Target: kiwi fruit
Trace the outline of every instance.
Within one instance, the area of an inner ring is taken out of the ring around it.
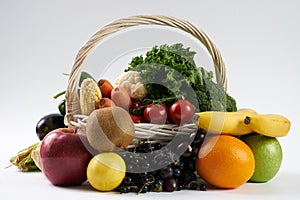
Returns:
[[[117,106],[107,107],[99,109],[94,110],[89,116],[87,120],[86,127],[86,134],[88,141],[92,147],[96,150],[100,152],[105,151],[111,151],[117,148],[125,148],[132,143],[134,136],[135,131],[133,122],[129,114],[126,110],[122,108]]]

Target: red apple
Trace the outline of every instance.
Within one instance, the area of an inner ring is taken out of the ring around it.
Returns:
[[[83,135],[75,133],[75,130],[71,128],[59,128],[50,132],[42,141],[40,151],[40,163],[42,171],[50,182],[54,185],[62,186],[71,185],[79,185],[87,180],[86,174],[86,170],[89,162],[92,156],[83,143],[82,140]]]

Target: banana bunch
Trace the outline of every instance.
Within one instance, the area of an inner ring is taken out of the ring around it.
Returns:
[[[248,134],[254,132],[267,136],[272,137],[281,137],[287,135],[290,129],[291,122],[285,117],[281,115],[275,114],[259,114],[255,111],[251,109],[241,109],[236,112],[224,112],[212,111],[200,112],[195,114],[194,121],[198,126],[206,131],[211,133],[222,134],[228,134],[238,136]]]

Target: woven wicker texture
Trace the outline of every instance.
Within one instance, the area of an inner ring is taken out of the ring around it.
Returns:
[[[74,114],[79,114],[80,110],[79,99],[77,92],[78,88],[78,83],[79,79],[82,69],[82,64],[87,57],[92,51],[98,43],[106,37],[117,32],[127,28],[142,25],[153,25],[166,26],[179,29],[186,32],[190,34],[198,40],[204,45],[211,56],[214,64],[217,83],[227,89],[227,84],[226,71],[224,63],[220,53],[216,46],[208,36],[200,29],[196,27],[188,21],[169,16],[159,15],[141,15],[137,16],[133,16],[125,18],[119,19],[110,23],[103,27],[94,34],[89,39],[79,51],[75,59],[74,64],[71,71],[68,84],[66,96],[66,105],[67,111],[66,118],[66,122],[69,126],[71,120],[72,122]]]

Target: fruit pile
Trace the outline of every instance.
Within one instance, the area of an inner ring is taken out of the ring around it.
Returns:
[[[120,154],[124,160],[128,169],[122,182],[116,189],[118,191],[122,193],[135,192],[140,193],[151,192],[163,192],[161,191],[171,192],[185,189],[206,191],[206,184],[198,178],[195,172],[195,165],[196,153],[203,142],[206,134],[204,131],[199,130],[187,136],[183,136],[175,141],[173,145],[167,147],[159,143],[152,143],[145,141],[134,147],[128,149],[128,152],[124,152]],[[155,164],[155,169],[151,169],[150,163]],[[181,153],[183,149],[185,152]]]
[[[170,192],[183,189],[200,190],[205,190],[209,187],[228,188],[236,188],[248,181],[255,182],[267,182],[276,175],[280,167],[282,159],[281,147],[276,137],[284,136],[289,132],[290,123],[286,118],[280,115],[273,115],[259,114],[250,109],[241,109],[235,112],[224,112],[210,111],[195,113],[190,111],[192,108],[187,100],[178,100],[167,110],[165,105],[158,106],[151,104],[145,107],[141,115],[129,114],[131,108],[137,108],[136,104],[131,102],[123,103],[133,98],[125,98],[126,93],[121,89],[114,88],[108,81],[101,79],[98,84],[89,78],[81,83],[89,82],[89,93],[79,93],[83,95],[93,97],[93,103],[94,107],[90,106],[89,117],[86,126],[86,134],[72,128],[66,128],[63,122],[65,101],[62,101],[59,105],[60,114],[48,114],[37,123],[36,133],[42,142],[35,146],[38,151],[38,159],[34,159],[34,150],[31,155],[36,165],[40,168],[51,183],[55,185],[76,185],[81,184],[87,180],[92,187],[100,191],[117,191],[121,193],[135,192],[139,193],[152,192]],[[192,121],[199,126],[197,131],[186,135],[182,135],[169,145],[142,139],[136,146],[129,146],[134,136],[134,129],[132,124],[144,122],[149,123],[164,123],[171,117],[173,123],[181,124]],[[111,87],[111,96],[95,98],[96,94],[101,94],[101,86],[103,82]],[[91,89],[91,83],[98,87],[98,89]],[[86,103],[82,102],[82,107],[87,108]],[[185,114],[175,116],[180,111]],[[129,109],[124,106],[132,105]],[[107,126],[109,130],[102,130]],[[85,86],[80,88],[85,91]],[[122,129],[121,120],[124,124]]]
[[[37,124],[36,131],[40,142],[21,151],[11,159],[11,163],[17,166],[23,171],[41,170],[49,181],[54,185],[60,186],[79,185],[86,181],[95,189],[99,191],[116,191],[122,193],[170,192],[187,189],[204,191],[211,187],[218,188],[236,188],[247,182],[267,182],[275,176],[280,168],[282,157],[282,150],[277,138],[288,134],[290,127],[290,122],[285,116],[274,114],[260,114],[251,109],[241,109],[235,110],[235,102],[232,98],[230,102],[231,111],[201,111],[188,99],[183,96],[165,95],[155,98],[144,83],[140,72],[134,71],[125,71],[112,83],[103,77],[97,81],[86,72],[82,72],[79,83],[79,89],[80,109],[79,122],[70,121],[67,128],[64,123],[66,111],[65,99],[59,105],[60,114],[50,114],[43,117]],[[175,124],[178,128],[187,124],[195,127],[192,132],[184,133],[177,133],[171,141],[167,140],[163,137],[156,139],[149,137],[136,139],[136,128],[138,124],[153,125],[160,125]]]

